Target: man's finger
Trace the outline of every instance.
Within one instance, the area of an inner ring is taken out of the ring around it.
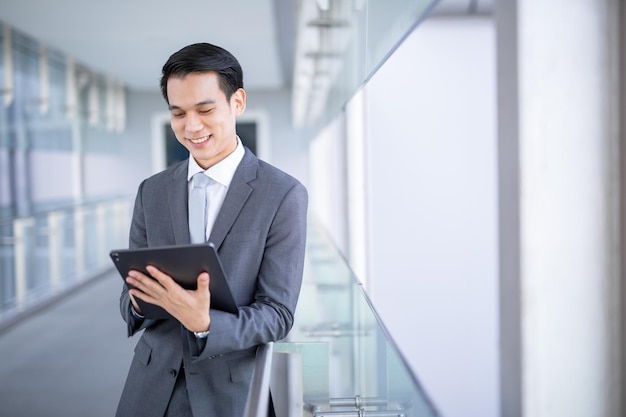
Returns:
[[[140,299],[143,301],[148,303],[157,305],[162,306],[159,300],[137,289],[130,289],[129,294],[133,297]]]
[[[144,292],[146,291],[148,286],[152,283],[153,279],[140,272],[135,270],[131,270],[128,274],[126,281],[129,285],[139,289]]]
[[[175,282],[170,276],[164,273],[154,266],[148,265],[146,268],[147,272],[165,288],[170,288]]]
[[[196,291],[208,292],[209,290],[209,286],[210,278],[208,273],[207,272],[203,272],[198,276],[197,281],[197,289]]]

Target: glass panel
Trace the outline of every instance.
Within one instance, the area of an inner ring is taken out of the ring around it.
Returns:
[[[81,281],[110,269],[111,265],[108,254],[111,249],[127,246],[128,222],[130,218],[131,202],[125,199],[115,199],[90,204],[70,206],[66,208],[36,214],[32,216],[0,221],[0,324],[19,313],[31,308]]]
[[[286,340],[275,344],[274,351],[299,355],[300,360],[301,390],[304,415],[323,416],[349,416],[366,415],[389,416],[437,416],[436,412],[394,343],[386,332],[361,285],[330,241],[317,225],[311,221],[309,228],[304,280],[293,328]]]
[[[337,0],[331,1],[305,0],[300,8],[298,41],[296,47],[296,62],[294,73],[293,101],[294,105],[294,122],[297,127],[313,127],[313,132],[328,124],[341,110],[362,85],[368,80],[403,39],[425,16],[432,7],[436,4],[438,0]],[[327,7],[320,7],[325,2]]]
[[[368,78],[372,76],[375,71],[404,38],[415,26],[418,22],[422,20],[425,14],[436,2],[432,0],[367,0],[367,26],[365,47],[366,53],[366,60],[365,65],[367,70]]]
[[[26,34],[1,24],[0,41],[0,322],[97,273],[109,265],[108,249],[126,246],[127,236],[128,202],[79,187],[74,188],[66,176],[46,176],[47,172],[62,173],[82,179],[85,155],[119,153],[120,132],[106,131],[104,122],[89,126],[88,102],[85,95],[88,90],[85,84],[92,80],[99,93],[95,97],[100,108],[105,109],[103,76],[82,66],[75,71],[68,57]],[[13,100],[5,105],[6,90],[9,84],[4,77],[13,73]],[[92,204],[78,204],[87,202],[83,195],[93,196]],[[59,164],[79,163],[59,170]],[[37,161],[52,161],[50,166],[44,166]],[[68,109],[72,103],[79,108]],[[74,85],[71,80],[82,80]],[[75,103],[79,95],[83,99]]]

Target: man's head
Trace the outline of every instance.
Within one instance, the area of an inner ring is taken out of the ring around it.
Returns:
[[[246,107],[246,94],[242,86],[242,73],[240,65],[234,57],[224,49],[206,43],[190,45],[172,55],[164,66],[161,86],[163,95],[167,102],[171,117],[171,127],[178,141],[186,148],[201,167],[206,169],[218,163],[234,151],[237,145],[236,118],[244,112]]]
[[[243,74],[242,69],[237,59],[229,52],[221,47],[206,43],[196,43],[185,47],[170,56],[168,60],[162,68],[162,75],[160,83],[161,91],[166,101],[169,105],[169,99],[167,91],[167,84],[170,78],[183,78],[192,73],[200,73],[212,71],[218,74],[219,85],[228,100],[234,92],[243,87]]]

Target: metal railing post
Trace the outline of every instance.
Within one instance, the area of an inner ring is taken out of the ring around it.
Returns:
[[[273,349],[273,342],[258,346],[253,377],[245,408],[244,417],[266,417],[268,412],[271,369]]]

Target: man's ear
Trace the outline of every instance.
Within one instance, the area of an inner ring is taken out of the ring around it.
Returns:
[[[231,106],[235,111],[236,116],[240,115],[245,111],[246,105],[246,91],[242,88],[240,88],[232,94],[230,102],[231,102]]]

